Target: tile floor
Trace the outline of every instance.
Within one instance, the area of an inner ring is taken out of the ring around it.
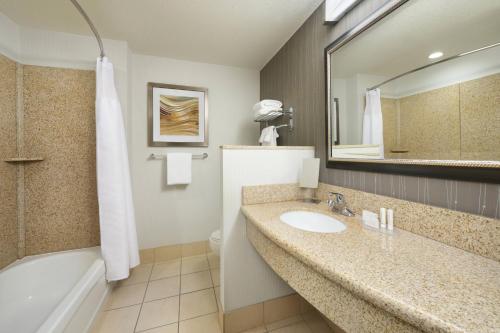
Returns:
[[[262,326],[254,329],[243,332],[244,333],[333,333],[335,332],[327,325],[325,320],[320,316],[318,312],[314,311],[309,313],[289,318]]]
[[[218,312],[220,307],[219,296],[219,262],[218,257],[210,253],[161,262],[141,265],[134,269],[128,279],[118,283],[112,292],[106,305],[92,332],[97,333],[131,333],[135,332],[156,333],[221,333],[218,318]]]
[[[219,325],[218,314],[220,308],[219,258],[212,253],[207,253],[168,261],[143,264],[135,268],[128,279],[120,282],[114,288],[104,308],[91,333],[132,333],[136,332],[153,333],[222,333]],[[289,318],[248,331],[247,333],[315,333],[332,332],[320,316],[316,313],[309,313],[304,315]]]

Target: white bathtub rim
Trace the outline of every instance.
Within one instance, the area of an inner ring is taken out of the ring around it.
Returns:
[[[64,331],[64,329],[80,306],[87,295],[96,283],[98,278],[104,276],[104,263],[102,259],[97,259],[91,266],[74,287],[57,306],[51,314],[40,327],[36,332],[39,333],[59,333]]]
[[[57,255],[82,251],[93,251],[98,252],[101,257],[103,257],[101,255],[100,246],[93,246],[95,247],[80,248],[53,252],[34,255],[26,256],[13,262],[1,269],[0,270],[0,274],[10,269],[22,264],[26,264],[32,261],[42,258]]]

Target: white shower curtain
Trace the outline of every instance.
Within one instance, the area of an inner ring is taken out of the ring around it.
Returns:
[[[130,268],[137,266],[140,262],[139,258],[130,175],[125,131],[122,112],[115,88],[113,64],[105,57],[97,60],[96,77],[96,144],[97,166],[97,180],[101,243],[101,252],[106,264],[106,277],[108,281],[122,280],[128,277]]]
[[[366,105],[363,118],[363,123],[362,144],[378,144],[380,151],[380,158],[384,158],[383,124],[382,111],[381,106],[380,93],[380,89],[374,89],[366,92]]]

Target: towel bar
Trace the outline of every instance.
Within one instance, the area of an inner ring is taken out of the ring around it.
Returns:
[[[167,155],[163,154],[157,154],[151,153],[149,157],[151,159],[166,159],[167,157]],[[208,156],[207,152],[202,154],[193,154],[192,157],[194,159],[202,159],[202,160],[207,158]]]

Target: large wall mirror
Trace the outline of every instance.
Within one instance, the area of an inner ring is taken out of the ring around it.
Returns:
[[[493,182],[500,182],[500,0],[410,0],[390,1],[325,49],[327,110],[327,141],[328,167],[336,168],[374,171]]]

